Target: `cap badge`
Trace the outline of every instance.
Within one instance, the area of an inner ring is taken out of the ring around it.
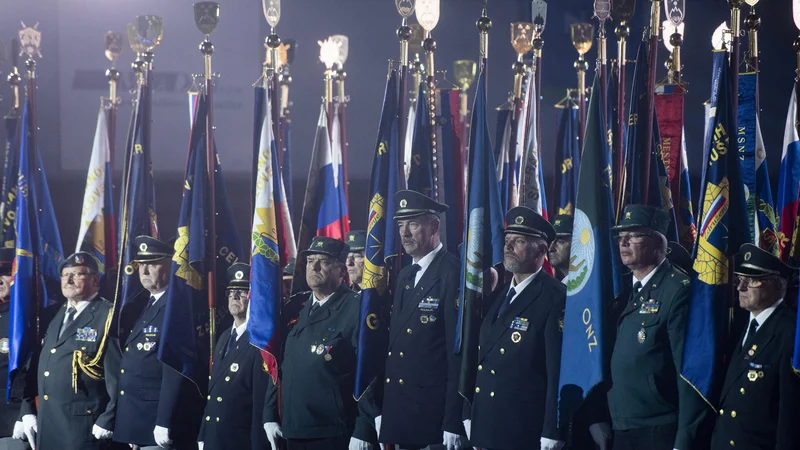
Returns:
[[[752,257],[751,252],[746,252],[744,256],[744,260],[747,261],[749,261],[751,258]]]
[[[243,271],[240,270],[235,273],[235,278],[236,280],[240,280],[243,279],[244,274]]]
[[[407,205],[407,201],[406,199],[402,199],[399,204],[401,208],[405,208]]]
[[[625,219],[631,219],[631,214],[630,212],[626,212],[625,215]]]
[[[349,241],[354,241],[355,236],[351,235],[349,238]]]
[[[148,250],[146,249],[148,248],[146,243],[141,243],[139,247],[139,250],[143,252]]]
[[[83,264],[84,262],[84,257],[81,255],[76,255],[74,259],[75,263],[78,264]]]
[[[559,226],[561,225],[561,220],[559,219],[555,221],[554,224],[554,225]]]
[[[522,224],[524,222],[524,218],[521,216],[517,216],[515,220],[515,223],[518,225]]]
[[[316,247],[323,247],[323,245],[324,245],[322,241],[318,241],[316,244]]]

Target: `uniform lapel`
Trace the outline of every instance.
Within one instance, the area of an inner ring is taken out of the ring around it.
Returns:
[[[209,392],[214,385],[215,385],[217,381],[222,375],[222,373],[228,366],[229,355],[224,355],[224,353],[231,335],[232,328],[228,328],[221,336],[216,349],[215,350],[215,356],[212,371],[211,385],[209,387]]]
[[[784,302],[773,311],[773,312],[762,326],[758,328],[753,343],[755,347],[752,356],[748,354],[752,347],[747,349],[740,347],[744,336],[737,343],[723,387],[722,398],[724,399],[731,387],[740,377],[745,375],[750,368],[750,362],[754,360],[767,346],[775,336],[775,327],[777,323],[776,316],[780,314],[782,308],[786,307]]]
[[[329,318],[332,310],[338,307],[338,303],[342,301],[348,288],[343,283],[335,292],[313,315],[309,316],[310,307],[314,303],[310,296],[309,299],[301,310],[298,320],[293,332],[294,334],[298,333],[308,326],[325,320]],[[313,293],[309,295],[313,296]]]
[[[148,308],[136,322],[126,340],[126,345],[135,340],[142,331],[157,317],[158,317],[161,310],[165,305],[167,292],[165,291],[164,293],[152,307]],[[149,296],[147,301],[149,302]]]
[[[398,313],[400,314],[398,326],[393,327],[393,337],[395,337],[399,331],[418,309],[420,300],[439,282],[439,266],[442,258],[446,250],[441,249],[436,255],[430,265],[428,266],[420,280],[413,289],[402,301],[402,308]],[[444,308],[445,303],[443,299],[439,299],[440,308]],[[407,283],[413,283],[413,280],[407,280]]]
[[[499,317],[492,323],[497,310],[507,294],[510,286],[505,289],[502,298],[496,300],[490,311],[492,315],[486,317],[483,323],[489,325],[488,332],[486,336],[486,343],[481,345],[481,358],[490,351],[509,328],[514,318],[516,317],[532,304],[540,296],[543,286],[542,277],[550,275],[540,272],[531,282],[513,301]]]
[[[96,299],[91,301],[69,326],[64,331],[61,336],[57,341],[56,346],[59,346],[76,335],[76,330],[87,326],[93,320],[94,316],[93,312],[96,308],[95,301],[98,301],[96,296]],[[65,313],[59,315],[61,319],[61,323],[63,323]],[[60,325],[59,330],[60,332]]]
[[[641,306],[642,302],[645,302],[651,299],[651,290],[656,289],[660,286],[663,279],[671,267],[670,263],[665,260],[656,270],[655,274],[651,278],[638,292],[629,297],[628,302],[619,318],[619,323],[626,316],[637,311]],[[628,292],[628,293],[632,293],[632,286]],[[660,302],[660,299],[655,298],[655,300]]]

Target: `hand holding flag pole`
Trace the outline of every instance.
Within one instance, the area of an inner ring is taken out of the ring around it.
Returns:
[[[199,2],[194,5],[196,27],[205,35],[204,41],[200,44],[200,51],[204,57],[205,90],[207,105],[205,138],[206,142],[207,173],[209,202],[208,225],[208,235],[211,242],[208,248],[208,295],[209,317],[210,361],[213,356],[216,332],[216,281],[217,275],[216,252],[216,230],[215,169],[216,165],[213,132],[213,77],[211,57],[215,48],[210,41],[210,35],[217,25],[219,20],[219,4],[215,2]]]

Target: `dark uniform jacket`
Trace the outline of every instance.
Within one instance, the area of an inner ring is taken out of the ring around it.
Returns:
[[[231,350],[225,354],[233,329],[228,329],[220,336],[216,347],[207,402],[198,440],[204,442],[204,448],[208,450],[265,450],[269,448],[263,426],[263,415],[265,396],[270,377],[267,373],[259,349],[249,344],[249,334],[246,330],[231,346]]]
[[[470,443],[476,447],[507,450],[526,450],[538,448],[541,437],[562,440],[558,424],[558,383],[560,371],[563,313],[565,307],[566,287],[546,272],[540,271],[498,318],[497,313],[510,288],[510,282],[489,309],[480,330],[476,385],[471,412],[471,430]]]
[[[10,401],[6,403],[9,356],[10,347],[9,344],[9,303],[0,304],[0,437],[8,437],[12,436],[14,425],[20,416],[20,399],[15,397],[20,397],[12,391],[12,397]]]
[[[37,414],[38,428],[36,447],[40,449],[84,450],[101,448],[101,442],[93,437],[92,430],[94,423],[106,430],[114,430],[114,404],[108,392],[116,388],[112,381],[96,380],[90,377],[81,369],[77,367],[77,391],[72,387],[73,371],[73,359],[76,351],[82,352],[86,359],[91,360],[96,356],[102,342],[108,350],[109,342],[105,341],[105,326],[112,307],[111,303],[98,296],[80,313],[59,338],[59,332],[65,317],[68,301],[58,307],[54,315],[49,311],[42,315],[52,317],[47,326],[42,346],[35,355],[26,386],[28,395],[23,402],[20,415]],[[108,377],[108,367],[113,356],[104,350],[102,364]],[[38,414],[35,400],[34,395],[38,395]]]
[[[424,446],[442,443],[443,430],[464,436],[462,417],[462,400],[458,392],[458,382],[460,371],[460,359],[453,352],[457,323],[457,305],[460,277],[460,259],[441,248],[416,285],[409,266],[400,271],[391,314],[388,347],[385,369],[384,400],[379,441],[406,446]]]
[[[615,346],[611,357],[611,387],[608,393],[609,408],[614,430],[627,430],[676,423],[678,427],[674,447],[680,450],[691,450],[700,425],[709,412],[707,405],[688,383],[680,378],[680,372],[690,295],[690,280],[684,273],[674,269],[666,259],[639,292],[631,295],[618,321]]]
[[[116,354],[121,352],[119,370],[114,370],[112,375],[117,381],[119,389],[114,394],[117,398],[117,419],[113,441],[142,446],[155,446],[153,431],[156,425],[169,429],[174,447],[195,446],[203,404],[198,389],[176,371],[166,368],[158,358],[159,342],[168,294],[166,290],[153,306],[146,308],[133,326],[121,348],[112,349]],[[149,293],[145,292],[141,301],[149,302]]]
[[[741,344],[744,334],[739,339],[740,344],[732,356],[727,372],[721,395],[720,408],[712,438],[712,449],[760,449],[795,450],[800,448],[800,376],[794,373],[791,366],[794,344],[796,318],[793,310],[783,302],[758,329],[750,348],[742,348]]]
[[[298,316],[297,320],[290,328],[284,340],[280,365],[281,415],[278,410],[277,390],[274,383],[269,382],[264,410],[264,422],[280,422],[283,437],[287,439],[314,439],[352,436],[367,442],[376,442],[374,426],[369,418],[358,413],[359,408],[353,397],[360,316],[360,299],[343,283],[321,307],[309,316],[312,292],[304,292],[293,295],[288,305],[294,305],[307,299]]]

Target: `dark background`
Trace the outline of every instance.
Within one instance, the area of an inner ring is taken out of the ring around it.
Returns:
[[[399,47],[395,33],[400,21],[392,0],[284,0],[279,35],[298,40],[297,56],[291,70],[294,82],[290,95],[293,106],[292,158],[294,181],[293,223],[298,224],[323,84],[316,41],[334,33],[350,36],[350,55],[345,67],[347,72],[349,161],[350,165],[350,214],[353,229],[365,227],[368,202],[369,171],[376,137],[388,59],[398,57]],[[43,53],[47,55],[38,65],[41,78],[38,90],[42,151],[66,254],[75,249],[86,171],[66,171],[61,169],[60,158],[77,151],[60,144],[61,127],[70,126],[59,115],[58,57],[62,46],[87,44],[61,42],[62,27],[45,28]],[[756,7],[763,21],[760,34],[761,64],[761,120],[772,184],[776,186],[789,96],[795,73],[795,59],[791,44],[798,33],[792,22],[791,2],[764,0]],[[684,80],[689,83],[686,105],[686,127],[689,163],[695,201],[702,168],[703,104],[710,92],[711,44],[711,32],[730,15],[727,2],[720,0],[690,0],[687,7],[685,44],[683,48]],[[556,110],[550,107],[563,97],[566,88],[576,85],[573,63],[577,56],[569,38],[569,23],[591,20],[592,0],[550,0],[545,40],[543,70],[543,138],[542,158],[548,189],[552,184]],[[489,107],[504,104],[513,81],[511,66],[516,56],[509,43],[509,22],[530,20],[530,1],[489,0],[488,14],[495,24],[490,34]],[[452,69],[452,60],[478,58],[478,34],[475,24],[481,9],[479,0],[442,0],[441,19],[433,34],[437,42],[437,69]],[[19,29],[19,21],[53,23],[60,8],[69,7],[71,0],[43,0],[0,0],[0,37],[7,44]],[[167,238],[174,234],[181,195],[182,171],[155,167],[154,171],[158,201],[159,227]],[[225,166],[230,201],[243,238],[250,236],[249,168],[245,165]],[[237,24],[225,23],[225,11],[234,8],[246,9],[262,18],[260,0],[221,0],[221,22],[214,35],[236,38]],[[643,25],[649,14],[649,2],[639,0],[631,31],[628,59],[634,59]],[[263,55],[262,41],[242,43],[241,48],[226,51],[246,51],[254,54],[252,68],[222,67],[222,73],[257,68]],[[173,36],[162,45],[186,47],[186,51],[197,52],[198,36]],[[91,14],[91,1],[80,2],[80,19],[69,27],[105,19]],[[188,16],[192,15],[191,0],[162,0],[163,8],[185,8]],[[250,136],[217,136],[224,162],[226,140],[250,142]],[[86,141],[78,144],[88,167],[88,152],[93,126],[86,131]],[[608,56],[617,57],[612,24],[608,24]],[[0,109],[9,108],[7,83],[1,82],[0,90],[5,98]],[[124,136],[129,117],[119,117],[117,133]],[[661,45],[659,57],[660,78],[667,52]],[[266,21],[261,19],[261,38],[268,34]],[[149,7],[140,13],[159,14],[158,8]],[[93,51],[102,45],[102,36],[98,36],[98,43],[87,47]],[[592,64],[596,55],[594,46],[586,58]],[[10,67],[6,60],[0,67],[4,77]],[[628,64],[628,79],[632,77],[633,65]],[[102,84],[93,95],[104,95]],[[116,157],[121,158],[123,149],[118,145]],[[494,133],[494,113],[489,122]],[[131,70],[124,65],[119,68],[124,73]],[[592,73],[587,76],[587,84],[591,86]],[[744,6],[743,19],[750,10]],[[747,50],[745,37],[742,54]],[[126,0],[127,7],[136,0]]]

